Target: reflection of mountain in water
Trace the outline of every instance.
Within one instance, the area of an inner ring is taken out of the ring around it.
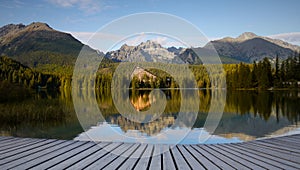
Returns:
[[[275,116],[270,116],[267,122],[259,117],[255,117],[251,114],[245,115],[242,116],[228,113],[224,113],[224,115],[217,128],[214,133],[216,135],[222,136],[228,138],[237,137],[245,141],[254,140],[254,139],[269,136],[273,136],[280,135],[286,132],[287,131],[283,131],[283,129],[289,128],[289,130],[293,130],[293,129],[297,128],[297,126],[293,126],[290,121],[286,118],[282,117],[278,123]]]
[[[227,98],[224,113],[219,125],[214,133],[216,135],[227,137],[238,137],[246,141],[275,134],[278,135],[285,132],[282,129],[289,127],[293,129],[295,124],[300,121],[300,112],[298,107],[300,99],[299,99],[297,91],[293,92],[287,91],[260,91],[238,91],[230,92],[227,92]],[[163,92],[167,95],[167,104],[164,112],[159,119],[156,120],[149,123],[136,123],[125,118],[118,114],[110,114],[112,113],[116,113],[113,104],[109,110],[106,102],[106,110],[102,109],[106,114],[105,118],[109,123],[116,124],[124,131],[133,130],[137,130],[148,135],[158,134],[162,129],[170,127],[175,121],[175,117],[180,109],[181,100],[177,100],[180,98],[180,93],[175,90],[168,90]],[[196,128],[203,128],[207,114],[209,110],[211,99],[211,91],[207,90],[199,90],[200,103],[199,108],[200,111],[193,127]],[[149,91],[143,91],[139,91],[134,93],[130,93],[130,100],[133,106],[138,110],[147,110],[151,105],[151,97]],[[190,105],[194,104],[192,98],[188,98],[184,98],[189,101]],[[188,115],[183,117],[188,122],[190,117]],[[99,105],[100,109],[103,108],[100,101]]]
[[[160,117],[157,119],[148,123],[139,123],[131,121],[124,117],[120,115],[115,117],[110,117],[107,119],[111,124],[115,124],[121,127],[124,132],[126,132],[129,130],[137,130],[147,135],[151,136],[155,135],[159,133],[165,128],[169,128],[174,124],[176,117],[174,116],[166,116]]]

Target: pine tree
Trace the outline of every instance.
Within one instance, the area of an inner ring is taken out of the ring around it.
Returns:
[[[258,74],[256,61],[254,61],[253,64],[253,69],[251,73],[251,87],[256,88],[258,84],[257,76]]]
[[[275,70],[274,81],[274,85],[275,87],[279,87],[280,86],[279,73],[279,59],[277,54],[275,64]]]

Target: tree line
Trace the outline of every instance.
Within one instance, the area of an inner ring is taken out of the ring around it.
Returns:
[[[297,88],[300,80],[300,55],[295,53],[294,57],[290,57],[287,59],[280,62],[278,55],[272,68],[272,64],[268,58],[265,58],[257,63],[249,64],[241,63],[237,65],[225,65],[226,73],[227,88],[235,89],[239,88],[250,89],[248,88],[267,89],[272,87],[275,88]]]
[[[35,71],[28,67],[22,64],[7,57],[0,57],[0,81],[2,82],[6,82],[24,87],[35,89],[38,88],[56,89],[62,87],[63,87],[68,84],[69,84],[70,87],[70,83],[71,79],[70,76],[64,75],[47,74]]]
[[[177,88],[181,86],[180,82],[188,84],[192,84],[193,79],[196,83],[196,87],[201,88],[210,88],[213,86],[212,79],[221,80],[225,75],[226,79],[226,87],[229,89],[267,89],[272,87],[277,88],[296,88],[300,79],[300,54],[295,54],[294,56],[282,61],[281,62],[277,56],[273,64],[268,58],[265,58],[261,61],[250,64],[243,63],[237,64],[223,64],[224,72],[214,71],[215,67],[214,65],[190,65],[189,68],[193,74],[193,78],[181,74],[182,69],[187,69],[181,65],[171,64],[162,65],[172,71],[172,75],[178,75],[177,80],[176,80],[168,73],[154,68],[144,69],[156,76],[156,78],[145,76],[140,80],[136,76],[124,75],[120,75],[114,78],[118,81],[125,79],[130,82],[129,88],[136,89],[143,88]],[[0,57],[0,81],[5,81],[25,87],[35,89],[39,88],[54,89],[67,89],[71,88],[72,74],[69,67],[65,70],[61,67],[58,72],[53,72],[34,70],[22,64],[7,57]],[[100,67],[95,77],[84,77],[84,75],[75,83],[77,88],[84,88],[88,86],[91,86],[103,91],[103,90],[110,89],[115,70],[119,65],[116,63],[107,63]],[[47,66],[52,68],[56,66],[51,65]],[[209,74],[208,70],[213,73],[214,74]],[[163,63],[154,63],[158,65]],[[128,88],[124,86],[123,88]]]

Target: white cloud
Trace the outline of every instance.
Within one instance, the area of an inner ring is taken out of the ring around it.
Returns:
[[[97,12],[101,10],[102,8],[100,7],[102,7],[100,2],[96,0],[48,0],[49,2],[58,6],[64,7],[67,8],[76,7],[80,10],[85,12],[89,14]]]
[[[266,36],[268,37],[278,39],[291,43],[291,44],[300,45],[300,32],[293,32],[289,33],[285,33],[273,35]]]

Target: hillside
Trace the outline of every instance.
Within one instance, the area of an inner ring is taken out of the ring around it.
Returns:
[[[0,30],[0,56],[8,56],[18,61],[27,66],[32,67],[37,67],[42,66],[48,64],[53,64],[61,66],[72,66],[75,62],[78,55],[83,45],[81,42],[76,39],[70,34],[54,30],[48,24],[37,22],[35,22],[28,25],[18,24],[11,24],[4,26]],[[90,48],[91,53],[96,53],[96,51]]]
[[[66,82],[62,81],[62,77],[55,76],[56,75],[45,74],[36,71],[24,65],[19,62],[7,57],[1,55],[0,60],[0,84],[7,83],[11,85],[9,86],[19,86],[25,88],[49,88],[53,89],[57,88],[65,83]],[[68,77],[63,77],[65,79]]]

